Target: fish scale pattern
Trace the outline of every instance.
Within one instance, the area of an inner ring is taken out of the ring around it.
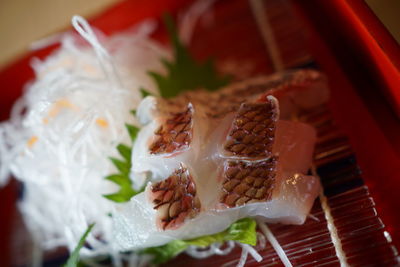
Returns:
[[[246,103],[242,104],[236,116],[233,121],[232,126],[224,146],[226,156],[232,156],[252,158],[263,158],[271,156],[275,130],[275,124],[277,117],[277,106],[275,101],[269,101],[265,103]]]
[[[175,170],[175,172],[166,179],[151,186],[151,196],[154,207],[158,212],[159,223],[162,229],[174,229],[183,223],[186,218],[192,218],[199,213],[201,206],[196,190],[196,187],[192,177],[188,170],[185,166],[181,165],[179,169]]]
[[[155,132],[155,141],[150,145],[149,149],[151,154],[159,154],[172,153],[176,152],[181,151],[189,147],[192,139],[193,125],[193,107],[189,104],[184,111],[180,112],[170,113],[169,115],[161,125]]]
[[[224,168],[222,174],[222,186],[220,196],[220,202],[228,207],[232,207],[244,205],[247,203],[267,201],[271,199],[273,189],[275,185],[276,168],[278,157],[272,155],[272,150],[275,134],[276,122],[278,118],[278,107],[277,100],[272,97],[267,97],[265,102],[261,103],[243,103],[240,107],[233,121],[225,143],[223,152],[227,158],[224,163]]]
[[[271,199],[272,193],[275,184],[276,162],[278,157],[272,157],[267,160],[255,163],[239,161],[226,161],[224,168],[224,182],[222,188],[221,202],[230,207],[239,206],[249,203],[263,201],[267,201]]]

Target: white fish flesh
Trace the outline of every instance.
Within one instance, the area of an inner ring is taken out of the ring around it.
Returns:
[[[176,239],[188,239],[220,232],[237,220],[246,217],[256,217],[269,222],[277,222],[291,224],[303,224],[321,188],[318,179],[307,174],[311,164],[316,135],[315,130],[310,126],[303,123],[279,119],[279,113],[284,114],[285,119],[302,109],[306,109],[320,104],[327,99],[326,87],[323,78],[318,72],[302,70],[236,84],[211,94],[203,91],[190,92],[170,100],[166,100],[150,96],[144,99],[137,110],[138,117],[143,126],[133,146],[131,177],[135,187],[139,187],[148,180],[145,191],[133,197],[129,202],[118,207],[113,217],[117,245],[120,250],[129,250],[162,245]],[[313,95],[316,91],[321,96],[307,101],[307,94]],[[300,103],[292,100],[301,94]],[[285,103],[280,109],[278,103]]]

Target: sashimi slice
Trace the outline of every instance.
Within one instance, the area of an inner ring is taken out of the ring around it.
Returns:
[[[196,193],[196,187],[193,179],[188,169],[182,164],[179,169],[178,169],[170,176],[167,179],[154,184],[150,188],[150,198],[153,205],[153,209],[157,210],[157,223],[162,230],[169,229],[174,229],[180,226],[186,219],[195,217],[200,211],[201,204]]]
[[[307,103],[306,98],[297,103],[292,98],[299,94],[305,96],[321,87],[324,92],[323,76],[314,71],[296,71],[255,79],[247,83],[236,84],[211,94],[200,90],[183,94],[175,98],[167,100],[151,96],[144,99],[137,110],[139,120],[143,124],[133,148],[131,178],[134,184],[141,185],[147,177],[146,191],[133,197],[131,201],[118,207],[114,216],[116,244],[122,250],[137,249],[161,245],[176,239],[188,239],[220,232],[237,220],[246,217],[255,217],[263,221],[296,224],[302,224],[320,190],[318,178],[306,175],[311,165],[316,135],[312,127],[303,123],[278,120],[281,113],[287,119],[293,110],[306,108],[319,104],[324,93],[320,93],[320,99],[313,98]]]
[[[132,198],[130,202],[122,205],[114,216],[115,230],[117,245],[121,250],[141,249],[146,247],[162,245],[176,239],[189,239],[222,231],[238,219],[248,217],[256,217],[268,222],[277,222],[291,224],[303,224],[320,190],[319,180],[312,176],[305,175],[300,172],[295,172],[289,161],[282,161],[278,159],[276,176],[272,194],[265,197],[266,201],[243,204],[239,202],[231,207],[227,207],[226,203],[222,203],[211,208],[204,210],[205,206],[213,206],[209,204],[201,207],[200,212],[176,229],[161,229],[157,222],[157,211],[148,199],[148,192],[152,186],[149,182],[146,191]],[[273,151],[296,160],[305,156],[309,158],[294,163],[302,169],[306,169],[310,166],[300,166],[301,162],[311,162],[313,147],[304,153],[304,144],[315,142],[315,133],[312,127],[302,123],[294,122],[278,121],[275,139],[275,144],[281,144],[290,139],[294,145],[291,147],[274,145]],[[204,195],[210,195],[220,194],[223,180],[215,182]],[[219,173],[215,167],[212,174],[214,178]],[[280,130],[282,124],[287,133]],[[221,200],[221,195],[218,195],[217,201]],[[260,161],[255,164],[264,164]],[[249,176],[244,176],[244,181]],[[267,166],[262,170],[270,168]],[[267,181],[271,178],[263,179]],[[216,204],[215,200],[211,203]]]
[[[159,181],[165,179],[179,167],[181,163],[194,161],[198,157],[197,153],[199,153],[202,139],[207,126],[201,113],[201,109],[194,110],[192,103],[187,103],[183,106],[179,106],[171,105],[163,101],[152,96],[149,96],[142,101],[137,110],[138,118],[143,127],[139,132],[133,147],[132,158],[131,178],[135,188],[141,188],[147,180],[145,178],[150,177],[152,181]]]

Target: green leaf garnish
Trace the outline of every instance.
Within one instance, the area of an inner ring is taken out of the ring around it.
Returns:
[[[119,191],[113,194],[102,195],[106,198],[115,202],[124,202],[129,201],[131,197],[139,193],[132,188],[131,182],[128,176],[127,175],[119,174],[116,174],[108,176],[104,179],[106,179],[115,183],[120,186],[120,187]]]
[[[166,262],[173,258],[185,250],[189,246],[185,241],[179,240],[175,240],[170,242],[163,246],[146,248],[143,252],[143,253],[148,254],[152,254],[154,257],[152,261],[155,264],[161,264]]]
[[[117,149],[120,154],[126,161],[130,162],[131,160],[131,148],[128,146],[123,144],[119,144],[117,147]]]
[[[204,248],[216,242],[221,243],[231,240],[255,246],[257,241],[256,232],[256,220],[249,218],[244,218],[233,223],[229,228],[222,232],[216,234],[204,236],[189,240],[175,240],[168,243],[162,246],[148,248],[142,251],[142,253],[151,254],[154,256],[153,263],[158,264],[166,262],[179,254],[185,250],[191,245],[197,246],[203,248]]]
[[[161,74],[153,72],[149,72],[149,75],[153,78],[157,85],[160,92],[161,96],[167,98],[175,96],[184,91],[202,88],[212,91],[216,90],[225,85],[229,82],[230,78],[226,76],[222,78],[218,76],[211,60],[209,60],[204,63],[197,63],[191,55],[186,47],[181,42],[178,37],[177,31],[172,18],[170,15],[165,15],[164,18],[165,25],[166,25],[173,48],[174,56],[174,61],[169,61],[163,58],[162,62],[168,71],[166,77]]]
[[[125,160],[121,160],[116,158],[110,157],[110,159],[112,162],[116,167],[121,174],[129,174],[130,166],[129,162],[128,162]]]
[[[140,93],[141,91],[142,98],[145,98],[146,96],[153,95],[152,93],[143,88],[140,88]]]
[[[112,201],[120,203],[129,201],[133,196],[143,191],[144,189],[137,191],[132,188],[132,183],[130,179],[129,174],[131,167],[131,158],[132,148],[124,144],[118,144],[117,149],[122,159],[110,157],[110,159],[117,169],[118,173],[107,176],[105,179],[115,183],[120,186],[119,191],[115,192],[117,193],[102,195],[106,198]],[[126,124],[126,127],[129,133],[132,143],[136,138],[136,136],[139,130],[140,129],[132,125]]]
[[[79,252],[80,250],[83,246],[88,235],[94,226],[94,222],[93,224],[90,224],[87,229],[82,236],[79,241],[77,245],[71,254],[66,263],[64,266],[65,267],[75,267],[80,265],[78,265],[79,261]]]
[[[125,124],[126,127],[128,131],[130,137],[133,143],[135,141],[138,131],[139,133],[139,128],[129,124]]]

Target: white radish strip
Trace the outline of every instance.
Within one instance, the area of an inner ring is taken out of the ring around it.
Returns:
[[[291,267],[293,266],[290,262],[282,247],[280,245],[268,227],[265,223],[258,220],[257,219],[258,225],[259,227],[266,237],[267,239],[271,244],[273,248],[274,248],[285,267]]]
[[[307,217],[314,220],[315,221],[319,222],[320,221],[319,218],[311,214],[310,213]]]
[[[204,250],[205,249],[195,246],[189,246],[187,250],[186,249],[186,253],[194,258],[201,259],[203,259],[209,257],[213,255],[225,255],[227,254],[233,249],[234,245],[232,247],[228,247],[227,250],[228,251],[222,250],[220,248],[221,244],[217,243],[213,243],[215,244],[211,244],[208,249]]]
[[[344,253],[341,241],[338,235],[337,229],[334,223],[334,220],[326,197],[322,189],[321,192],[319,196],[321,204],[327,223],[327,227],[329,231],[335,250],[337,256],[339,260],[340,264],[341,267],[345,267],[349,266],[345,253]],[[317,177],[321,180],[316,170],[316,168],[314,164],[312,167],[312,174],[316,177]]]
[[[228,246],[224,249],[220,249],[220,247],[217,247],[215,250],[215,254],[220,255],[226,255],[230,253],[233,249],[235,246],[235,242],[231,241],[228,241],[227,244]]]
[[[179,26],[179,35],[181,39],[184,44],[190,44],[194,30],[195,27],[198,21],[201,17],[202,15],[206,15],[206,11],[211,12],[210,7],[213,7],[212,6],[216,0],[202,0],[198,1],[195,1],[193,5],[189,7],[189,8],[183,15],[180,21]]]
[[[207,250],[199,250],[199,248],[195,246],[189,246],[187,250],[186,251],[187,254],[194,258],[199,259],[203,259],[211,256],[215,254],[214,251],[214,249],[211,245],[210,248]]]
[[[262,234],[258,232],[257,233],[257,239],[258,243],[257,248],[258,246],[260,250],[264,249],[266,245],[266,243],[265,236]]]
[[[278,46],[273,33],[270,23],[269,23],[267,15],[265,11],[263,0],[250,0],[250,6],[261,34],[268,53],[272,60],[274,70],[278,72],[284,70],[284,66],[280,55]]]
[[[243,248],[242,249],[248,250],[246,251],[258,262],[262,261],[263,258],[262,257],[252,246],[245,244],[241,244],[239,245]]]
[[[117,71],[111,58],[107,50],[101,45],[92,29],[87,21],[81,16],[75,15],[72,19],[72,24],[76,31],[87,41],[91,44],[98,58],[101,67],[104,73],[108,78],[114,86],[115,88],[122,87],[122,83]]]
[[[41,249],[39,244],[35,241],[33,242],[32,257],[32,266],[34,267],[38,267],[42,266],[43,262],[43,253]]]
[[[237,265],[237,267],[242,267],[244,266],[247,259],[248,253],[248,251],[246,249],[242,248],[241,256],[239,261]]]
[[[64,34],[63,32],[61,33],[59,33],[53,34],[47,37],[35,41],[29,45],[29,49],[32,51],[43,49],[49,46],[60,42],[61,41]]]

